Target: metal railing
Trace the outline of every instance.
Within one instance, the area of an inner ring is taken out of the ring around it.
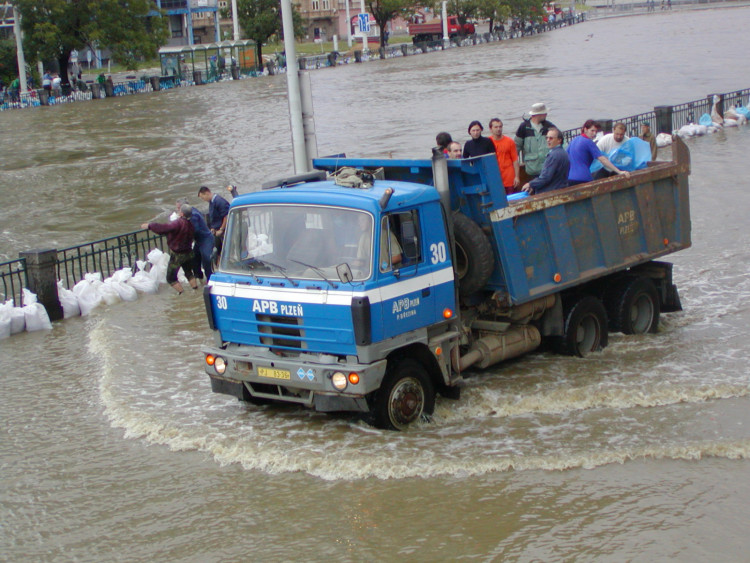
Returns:
[[[672,129],[675,130],[689,123],[697,123],[702,114],[711,112],[711,103],[708,98],[700,99],[672,106]]]
[[[64,249],[57,251],[57,278],[63,280],[63,284],[70,289],[88,273],[100,272],[103,278],[111,276],[115,271],[127,267],[135,268],[137,260],[145,260],[148,253],[154,248],[165,250],[166,240],[164,236],[153,233],[147,230],[141,230]]]
[[[19,259],[0,263],[0,303],[13,298],[14,305],[19,307],[23,305],[23,288],[28,287],[28,278],[26,268],[26,259]]]

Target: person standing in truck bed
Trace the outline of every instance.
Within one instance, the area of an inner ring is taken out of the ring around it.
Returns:
[[[540,175],[549,151],[546,137],[549,130],[556,126],[546,119],[548,110],[543,102],[533,104],[529,113],[530,117],[519,125],[515,135],[515,144],[518,153],[522,154],[526,176],[531,180]]]
[[[468,125],[468,132],[471,138],[464,144],[463,151],[463,158],[470,158],[495,153],[495,147],[491,140],[482,135],[483,129],[481,122],[474,120]]]
[[[582,125],[582,133],[571,141],[567,149],[570,161],[570,170],[567,183],[571,186],[592,181],[593,179],[590,170],[591,163],[597,158],[606,169],[626,177],[630,176],[629,172],[618,169],[599,149],[593,141],[599,130],[599,126],[596,121],[589,119]]]
[[[520,170],[517,151],[514,141],[509,137],[503,135],[503,122],[498,118],[492,118],[490,121],[491,140],[494,145],[497,159],[502,179],[503,185],[507,194],[511,194],[516,192],[520,186]]]

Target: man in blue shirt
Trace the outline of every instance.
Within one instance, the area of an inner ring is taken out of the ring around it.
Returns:
[[[230,204],[224,198],[217,194],[213,194],[208,187],[202,186],[199,190],[199,198],[209,203],[208,218],[208,226],[211,232],[215,237],[215,245],[219,254],[221,253],[223,238],[226,227],[227,220]]]
[[[530,194],[537,194],[567,187],[570,164],[568,154],[562,147],[563,139],[563,133],[554,127],[550,127],[546,134],[546,140],[549,151],[544,161],[541,172],[538,177],[534,178],[523,186],[522,190]]]
[[[599,160],[602,164],[604,168],[619,175],[629,177],[630,173],[619,169],[613,164],[609,160],[599,149],[593,141],[599,131],[599,127],[598,123],[589,118],[582,127],[582,133],[571,141],[567,150],[570,161],[570,169],[568,183],[571,186],[582,183],[589,182],[593,180],[590,170],[591,163],[595,160]]]

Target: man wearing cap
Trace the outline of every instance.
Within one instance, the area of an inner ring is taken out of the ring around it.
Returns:
[[[549,151],[546,140],[546,136],[549,129],[556,126],[546,119],[548,110],[544,103],[536,103],[531,106],[530,119],[522,121],[517,130],[515,136],[515,143],[517,151],[522,154],[526,175],[531,179],[540,175],[547,155]]]
[[[643,121],[641,125],[641,133],[640,138],[645,141],[649,143],[651,150],[651,160],[655,162],[657,155],[657,145],[655,137],[650,129],[650,121]]]

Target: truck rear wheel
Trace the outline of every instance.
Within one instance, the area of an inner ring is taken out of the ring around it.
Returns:
[[[462,213],[454,213],[455,255],[455,267],[459,282],[459,294],[463,297],[469,296],[484,287],[493,272],[494,266],[494,257],[491,244],[481,228],[477,224]]]
[[[657,331],[660,314],[660,304],[657,290],[652,280],[645,276],[623,278],[605,297],[605,302],[609,319],[609,327],[611,331],[627,334],[643,334]]]
[[[395,430],[404,430],[412,423],[433,412],[434,408],[435,394],[434,389],[426,370],[419,362],[411,359],[394,359],[389,367],[380,389],[376,392],[371,412],[367,421],[379,428]]]
[[[558,352],[569,355],[583,357],[606,346],[608,341],[607,322],[606,311],[601,301],[595,297],[586,295],[572,301],[564,306],[564,333],[558,342]]]

